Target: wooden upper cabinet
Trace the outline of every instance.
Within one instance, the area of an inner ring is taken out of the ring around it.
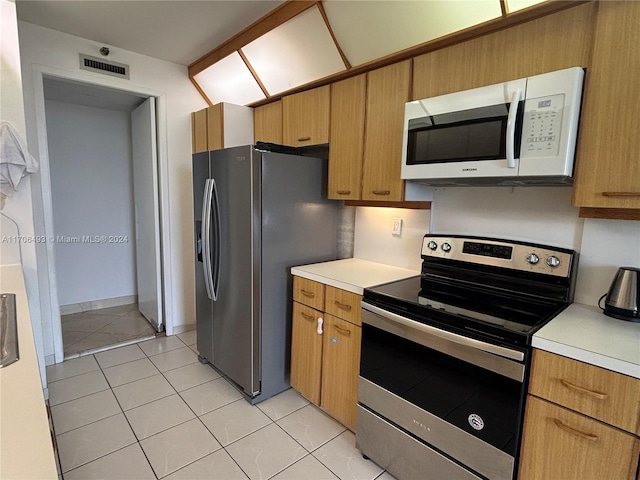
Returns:
[[[637,143],[638,133],[638,107],[640,103],[640,56],[637,49],[640,44],[640,2],[598,2],[598,14],[592,60],[586,75],[586,86],[578,141],[576,173],[574,184],[573,202],[574,206],[632,209],[640,209],[640,148]]]
[[[207,126],[207,109],[203,109],[191,114],[192,132],[192,153],[198,153],[208,151]]]
[[[588,67],[592,34],[598,2],[591,2],[500,31],[432,52],[414,58],[413,87],[412,99],[420,99],[483,86],[576,66]]]
[[[282,101],[278,101],[254,108],[254,136],[255,142],[268,142],[278,144],[283,144],[283,129],[282,106]]]
[[[227,103],[219,103],[210,107],[192,113],[192,153],[214,150],[253,143],[253,108]]]
[[[330,94],[330,85],[283,97],[282,102],[283,132],[283,143],[295,147],[312,145],[325,144],[329,142]]]
[[[405,104],[409,99],[411,75],[411,59],[394,64],[367,73],[367,98],[362,190],[362,200],[371,201],[404,201],[404,183],[400,178],[403,136],[404,110]]]
[[[364,140],[366,97],[366,73],[335,83],[331,85],[331,103],[330,134],[331,142],[329,154],[328,198],[344,200],[359,200],[361,196],[362,168]]]

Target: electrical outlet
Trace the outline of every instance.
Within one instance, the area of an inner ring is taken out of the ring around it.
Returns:
[[[392,226],[392,235],[395,236],[401,236],[402,228],[402,218],[397,217],[393,217],[392,220],[393,221]]]

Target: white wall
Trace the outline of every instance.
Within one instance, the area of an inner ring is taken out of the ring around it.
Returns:
[[[358,207],[356,211],[354,249],[354,257],[377,262],[416,270],[420,270],[421,262],[420,253],[423,236],[429,231],[429,224],[430,210],[421,210],[369,207]],[[402,231],[400,236],[392,236],[393,217],[402,218]]]
[[[0,121],[9,121],[21,137],[26,140],[25,116],[20,64],[20,55],[15,5],[12,1],[0,0]],[[34,243],[21,243],[19,250],[9,245],[0,249],[1,260],[3,264],[15,263],[21,256],[26,289],[29,301],[29,307],[43,387],[46,387],[46,374],[44,366],[45,347],[43,341],[43,333],[39,300],[38,268]],[[11,197],[7,199],[2,213],[11,218],[16,225],[20,235],[27,238],[34,238],[34,223],[32,213],[32,176],[27,176],[20,182],[18,191]],[[7,219],[3,219],[3,228]],[[14,233],[14,228],[7,233]]]
[[[487,236],[534,242],[575,249],[579,252],[578,274],[574,302],[595,306],[600,296],[605,293],[619,266],[640,267],[640,221],[580,219],[578,209],[571,206],[571,187],[450,187],[435,189],[431,213],[431,222],[423,215],[403,214],[401,210],[366,208],[357,208],[355,249],[354,256],[397,266],[419,269],[420,246],[416,247],[417,239],[428,232],[437,233]],[[407,238],[397,239],[390,234],[392,216],[402,216],[412,231]]]
[[[131,118],[128,112],[89,107],[55,101],[46,101],[46,112],[55,235],[59,237],[81,237],[113,236],[126,237],[128,241],[120,243],[72,243],[58,239],[55,244],[56,271],[58,284],[58,298],[61,306],[136,294],[135,236],[131,139]]]
[[[168,320],[175,326],[195,323],[194,267],[192,255],[193,237],[191,216],[192,206],[191,177],[191,140],[190,113],[207,106],[189,80],[186,67],[110,46],[110,60],[130,65],[130,80],[124,80],[80,70],[78,54],[82,53],[100,57],[99,50],[104,44],[19,21],[19,28],[28,139],[30,145],[38,145],[40,150],[46,149],[46,132],[37,129],[43,115],[39,106],[41,86],[36,85],[34,80],[40,81],[43,74],[95,83],[147,95],[162,96],[166,102],[159,112],[159,128],[166,138],[167,169],[161,172],[161,197],[169,207],[162,214],[170,236],[164,247],[168,252],[168,275],[166,280],[172,287],[173,297],[167,300],[170,309],[167,313]],[[42,233],[47,214],[41,203],[40,178],[34,180],[36,186],[34,210],[35,229]],[[53,354],[52,312],[50,306],[43,315],[46,355]],[[41,304],[46,307],[49,298],[55,290],[55,285],[50,285],[44,271],[40,276]],[[44,267],[51,260],[44,249],[38,249],[38,263]]]

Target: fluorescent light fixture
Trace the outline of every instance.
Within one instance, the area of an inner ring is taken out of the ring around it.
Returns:
[[[325,0],[323,4],[328,19],[338,43],[351,65],[360,65],[496,18],[500,18],[502,14],[499,0],[454,0],[406,1],[402,0],[364,1],[355,0],[351,1]]]
[[[277,94],[347,69],[318,8],[314,6],[248,44],[241,49],[253,69],[270,95]]]
[[[246,105],[266,98],[262,90],[238,52],[234,52],[201,72],[194,76],[194,80],[213,104],[224,102],[240,105]]]
[[[535,5],[536,5],[544,2],[548,0],[506,0],[507,8],[508,13],[512,13],[529,7]]]

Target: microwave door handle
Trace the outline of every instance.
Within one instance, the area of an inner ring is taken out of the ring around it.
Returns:
[[[507,119],[506,134],[506,152],[508,168],[516,168],[515,149],[514,147],[515,141],[516,120],[519,102],[522,94],[521,90],[515,90],[512,95],[510,106]]]

